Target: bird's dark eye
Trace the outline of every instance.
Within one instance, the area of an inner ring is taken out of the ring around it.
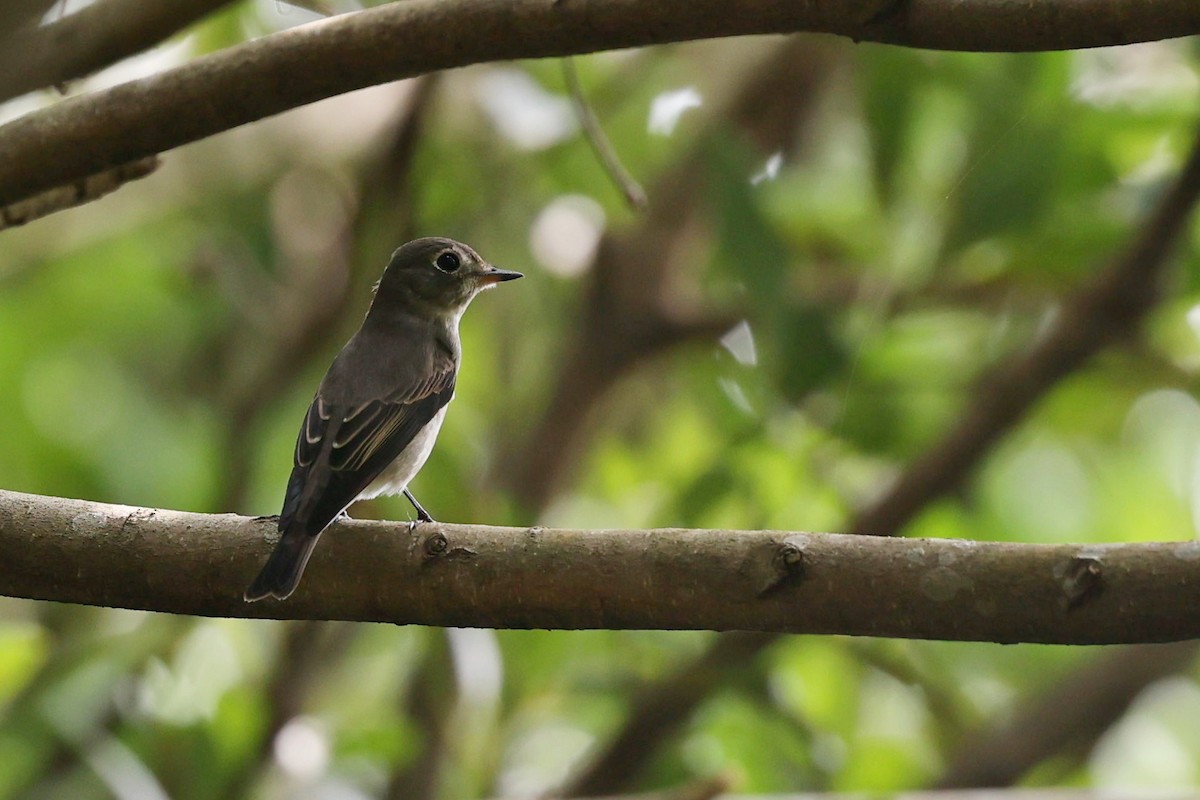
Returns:
[[[446,251],[439,255],[435,261],[435,266],[440,270],[447,273],[455,272],[460,266],[461,262],[459,256],[455,253],[451,251]]]

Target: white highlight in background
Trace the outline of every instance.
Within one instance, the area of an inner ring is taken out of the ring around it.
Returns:
[[[516,68],[493,68],[483,75],[475,85],[476,99],[500,134],[524,150],[541,150],[565,140],[576,132],[578,124],[572,105],[566,97],[548,92],[526,73]]]
[[[702,97],[696,88],[691,86],[661,93],[652,100],[648,119],[648,133],[670,137],[684,112],[690,109],[700,107],[703,102]]]
[[[311,782],[325,774],[330,760],[330,749],[328,737],[320,723],[312,717],[298,716],[289,721],[277,734],[273,743],[273,751],[275,759],[281,769],[294,779],[305,782]]]
[[[605,227],[605,214],[599,203],[584,195],[564,195],[553,200],[538,214],[531,227],[529,237],[530,248],[536,260],[550,272],[561,277],[574,278],[586,272],[593,262],[596,250]]]
[[[756,347],[752,329],[746,320],[742,320],[722,336],[718,342],[741,364],[747,366],[756,366],[758,362]]]
[[[777,151],[769,157],[761,170],[750,178],[751,185],[757,185],[767,181],[771,181],[776,179],[780,173],[783,162],[783,155],[782,151]]]

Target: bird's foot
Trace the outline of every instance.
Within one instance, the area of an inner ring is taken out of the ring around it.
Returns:
[[[416,499],[407,487],[403,491],[404,496],[410,501],[417,513],[417,519],[413,524],[414,528],[417,522],[425,523],[435,521],[432,517],[422,506]]]

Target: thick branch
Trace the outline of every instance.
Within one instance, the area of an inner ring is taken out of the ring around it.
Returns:
[[[63,102],[0,127],[0,205],[6,205],[52,187],[329,96],[422,73],[496,60],[560,56],[697,39],[761,33],[827,32],[864,40],[955,50],[1048,50],[1110,45],[1183,36],[1200,32],[1200,5],[1193,0],[865,0],[835,3],[787,3],[763,0],[408,0],[318,22],[252,41],[155,76]]]
[[[504,628],[731,629],[962,640],[1080,644],[1166,641],[1200,637],[1200,541],[1111,545],[1046,545],[866,537],[853,535],[721,530],[589,531],[427,523],[410,534],[407,524],[349,521],[327,534],[299,592],[288,602],[244,604],[240,593],[273,544],[275,520],[134,508],[0,491],[0,551],[6,553],[0,595],[211,616],[329,619]]]

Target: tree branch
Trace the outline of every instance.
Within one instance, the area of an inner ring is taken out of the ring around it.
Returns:
[[[1191,0],[902,0],[861,0],[839,3],[782,3],[775,0],[449,0],[407,0],[310,24],[233,47],[164,73],[63,102],[0,127],[0,205],[8,205],[38,192],[329,96],[414,75],[488,61],[568,55],[707,38],[764,33],[820,32],[924,48],[1021,51],[1093,47],[1200,34],[1200,5]]]
[[[156,155],[145,158],[88,176],[80,180],[44,191],[34,196],[0,208],[0,230],[26,224],[39,218],[64,209],[88,203],[114,191],[130,181],[139,179],[152,173],[159,167],[159,159]]]
[[[1106,545],[1043,545],[732,530],[590,531],[426,523],[410,534],[407,524],[353,521],[337,523],[322,545],[299,592],[289,602],[245,604],[240,594],[276,538],[274,519],[145,509],[0,491],[0,549],[6,556],[0,595],[208,616],[327,619],[502,628],[715,629],[1015,642],[1082,644],[1168,641],[1200,637],[1200,541]]]
[[[458,693],[453,677],[454,671],[447,631],[431,629],[426,637],[426,650],[402,695],[402,712],[422,734],[418,751],[394,770],[382,796],[383,800],[436,800],[448,760],[447,746],[451,739],[451,720]]]
[[[232,0],[159,0],[150,4],[140,0],[101,0],[49,25],[31,26],[5,38],[0,54],[0,100],[5,100],[33,90],[79,78],[153,46],[223,5],[229,4]]]
[[[554,796],[566,798],[590,797],[617,792],[626,787],[662,741],[670,737],[684,720],[719,686],[727,682],[735,671],[740,676],[744,676],[767,645],[777,637],[773,634],[756,632],[735,632],[718,637],[704,653],[671,673],[669,680],[646,683],[639,688],[630,703],[631,715],[611,739],[595,755],[580,772],[572,776]]]
[[[39,18],[46,14],[57,0],[8,0],[0,5],[0,33],[0,41],[7,41],[15,34],[23,34],[25,26],[32,26],[38,24]]]

